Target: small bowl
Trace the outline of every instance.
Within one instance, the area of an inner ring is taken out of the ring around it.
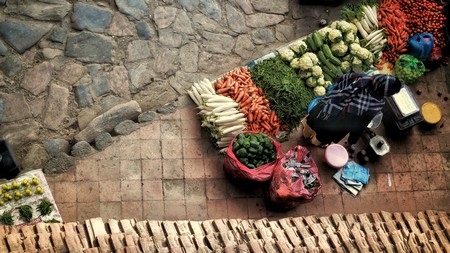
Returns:
[[[338,144],[330,144],[325,150],[325,160],[327,164],[336,169],[338,169],[344,167],[348,161],[349,157],[347,150],[342,145]]]

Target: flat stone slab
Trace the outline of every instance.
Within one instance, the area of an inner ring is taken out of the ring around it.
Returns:
[[[58,130],[63,124],[63,120],[67,117],[68,105],[69,91],[67,88],[52,84],[49,89],[49,93],[47,101],[46,109],[43,116],[44,116],[43,125],[47,128],[54,130]]]
[[[75,58],[83,62],[90,63],[112,63],[112,52],[115,47],[115,42],[109,37],[102,35],[89,32],[82,32],[78,34],[71,34],[68,36],[66,48],[65,52],[66,56]]]
[[[5,13],[13,13],[27,16],[37,20],[50,21],[58,21],[63,19],[67,14],[70,10],[72,6],[69,2],[62,0],[43,1],[25,0],[8,0],[7,8],[5,8]]]
[[[21,54],[38,42],[52,27],[52,25],[47,23],[41,23],[36,21],[32,23],[9,19],[2,22],[0,22],[0,37],[16,51]]]
[[[82,2],[78,2],[74,4],[74,11],[72,17],[74,27],[80,30],[84,30],[85,29],[94,32],[104,32],[110,26],[113,15],[111,11],[109,10],[92,5],[83,3]]]
[[[133,19],[139,20],[141,19],[146,15],[148,15],[148,7],[144,0],[116,0],[115,2],[117,6],[117,7],[121,13],[125,14]]]
[[[31,114],[30,107],[27,102],[23,94],[17,93],[10,94],[4,93],[0,93],[0,99],[2,102],[0,105],[1,116],[4,115],[0,119],[0,123],[8,122],[12,122],[24,119],[31,118]]]
[[[118,105],[112,108],[106,112],[95,118],[88,124],[89,125],[74,137],[77,142],[82,141],[86,141],[90,143],[102,132],[111,132],[117,124],[127,119],[131,120],[136,119],[141,112],[141,108],[136,101],[133,100],[126,103]]]

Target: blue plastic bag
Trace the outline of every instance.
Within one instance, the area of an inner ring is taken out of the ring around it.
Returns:
[[[409,54],[410,54],[422,61],[426,61],[431,53],[434,45],[434,38],[432,34],[428,33],[423,33],[419,34],[416,34],[409,38],[408,42],[408,46]]]
[[[369,180],[370,175],[369,173],[369,169],[353,161],[350,161],[344,166],[341,178],[344,180],[349,180],[359,182],[365,185],[367,185]]]

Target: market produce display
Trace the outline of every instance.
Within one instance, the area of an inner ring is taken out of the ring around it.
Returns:
[[[188,92],[198,107],[203,126],[208,128],[216,145],[223,153],[235,136],[245,131],[261,132],[281,140],[299,126],[300,121],[307,113],[308,106],[315,97],[325,96],[334,79],[346,73],[359,73],[364,72],[370,75],[380,73],[395,75],[404,80],[406,84],[412,84],[425,73],[429,59],[442,64],[446,62],[440,53],[445,46],[445,16],[442,2],[431,0],[368,0],[346,5],[341,9],[341,20],[336,20],[317,30],[241,67],[226,73],[213,82],[207,80],[194,84]],[[428,53],[416,56],[409,40],[419,37],[434,38],[432,52],[427,60]]]
[[[274,136],[279,131],[281,127],[278,116],[271,107],[271,101],[268,100],[261,87],[257,87],[254,82],[254,78],[247,67],[241,67],[229,72],[224,75],[214,83],[214,87],[217,93],[233,99],[238,105],[239,111],[244,114],[248,122],[246,129],[248,131],[259,131]]]
[[[260,132],[254,134],[249,132],[238,134],[232,144],[232,150],[240,162],[249,168],[253,169],[274,161],[277,157],[277,152],[273,142],[267,135]]]
[[[201,111],[199,113],[202,123],[202,127],[206,127],[210,133],[216,146],[224,152],[235,135],[243,131],[246,127],[246,119],[244,114],[239,112],[238,107],[239,104],[232,99],[216,93],[211,82],[207,79],[205,79],[200,82],[193,85],[187,92],[191,98],[196,104]]]
[[[341,11],[341,15],[343,19],[354,24],[355,24],[362,39],[360,44],[372,52],[377,58],[381,58],[383,50],[387,42],[386,37],[384,33],[384,29],[379,27],[377,15],[378,11],[378,7],[374,2],[370,3],[362,2],[358,4],[349,4],[343,7]]]
[[[423,63],[423,62],[409,54],[404,54],[399,57],[395,63],[394,71],[395,71],[397,77],[401,78],[406,84],[410,84],[414,82],[421,76],[425,73],[425,67]]]
[[[388,47],[384,50],[381,62],[395,62],[401,54],[408,52],[407,43],[409,36],[407,29],[406,23],[407,21],[406,16],[401,9],[401,5],[396,1],[382,1],[381,0],[378,15],[380,27],[386,28],[385,29],[387,37],[387,41]]]
[[[256,86],[260,87],[268,100],[269,100],[271,107],[276,113],[285,129],[283,130],[291,130],[297,127],[302,117],[304,117],[307,113],[306,109],[310,101],[314,98],[313,91],[305,86],[303,82],[294,69],[284,63],[279,56],[262,61],[251,70],[252,78]]]
[[[0,203],[0,225],[13,225],[32,224],[43,221],[46,222],[62,222],[62,219],[55,204],[49,188],[46,182],[45,177],[41,169],[38,169],[25,173],[13,180],[1,184]]]

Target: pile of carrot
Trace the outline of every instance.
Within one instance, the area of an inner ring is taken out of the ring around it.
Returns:
[[[261,88],[255,85],[251,78],[251,74],[247,67],[240,67],[223,75],[219,80],[214,83],[214,86],[216,93],[231,98],[240,105],[238,108],[246,117],[248,121],[245,131],[258,131],[273,136],[280,130],[280,122],[274,110],[270,110],[270,102],[265,97]]]
[[[443,6],[435,0],[397,0],[401,3],[401,7],[407,18],[407,25],[409,34],[412,38],[413,34],[427,32],[433,35],[434,39],[434,44],[439,47],[444,48],[445,46],[445,25],[446,18],[443,12]]]
[[[409,38],[409,34],[407,24],[407,17],[405,13],[401,10],[401,5],[397,1],[389,0],[380,1],[378,14],[379,25],[385,29],[385,35],[386,33],[388,47],[383,53],[381,60],[381,63],[389,62],[393,63],[397,60],[400,55],[405,53],[408,51],[407,44]]]

